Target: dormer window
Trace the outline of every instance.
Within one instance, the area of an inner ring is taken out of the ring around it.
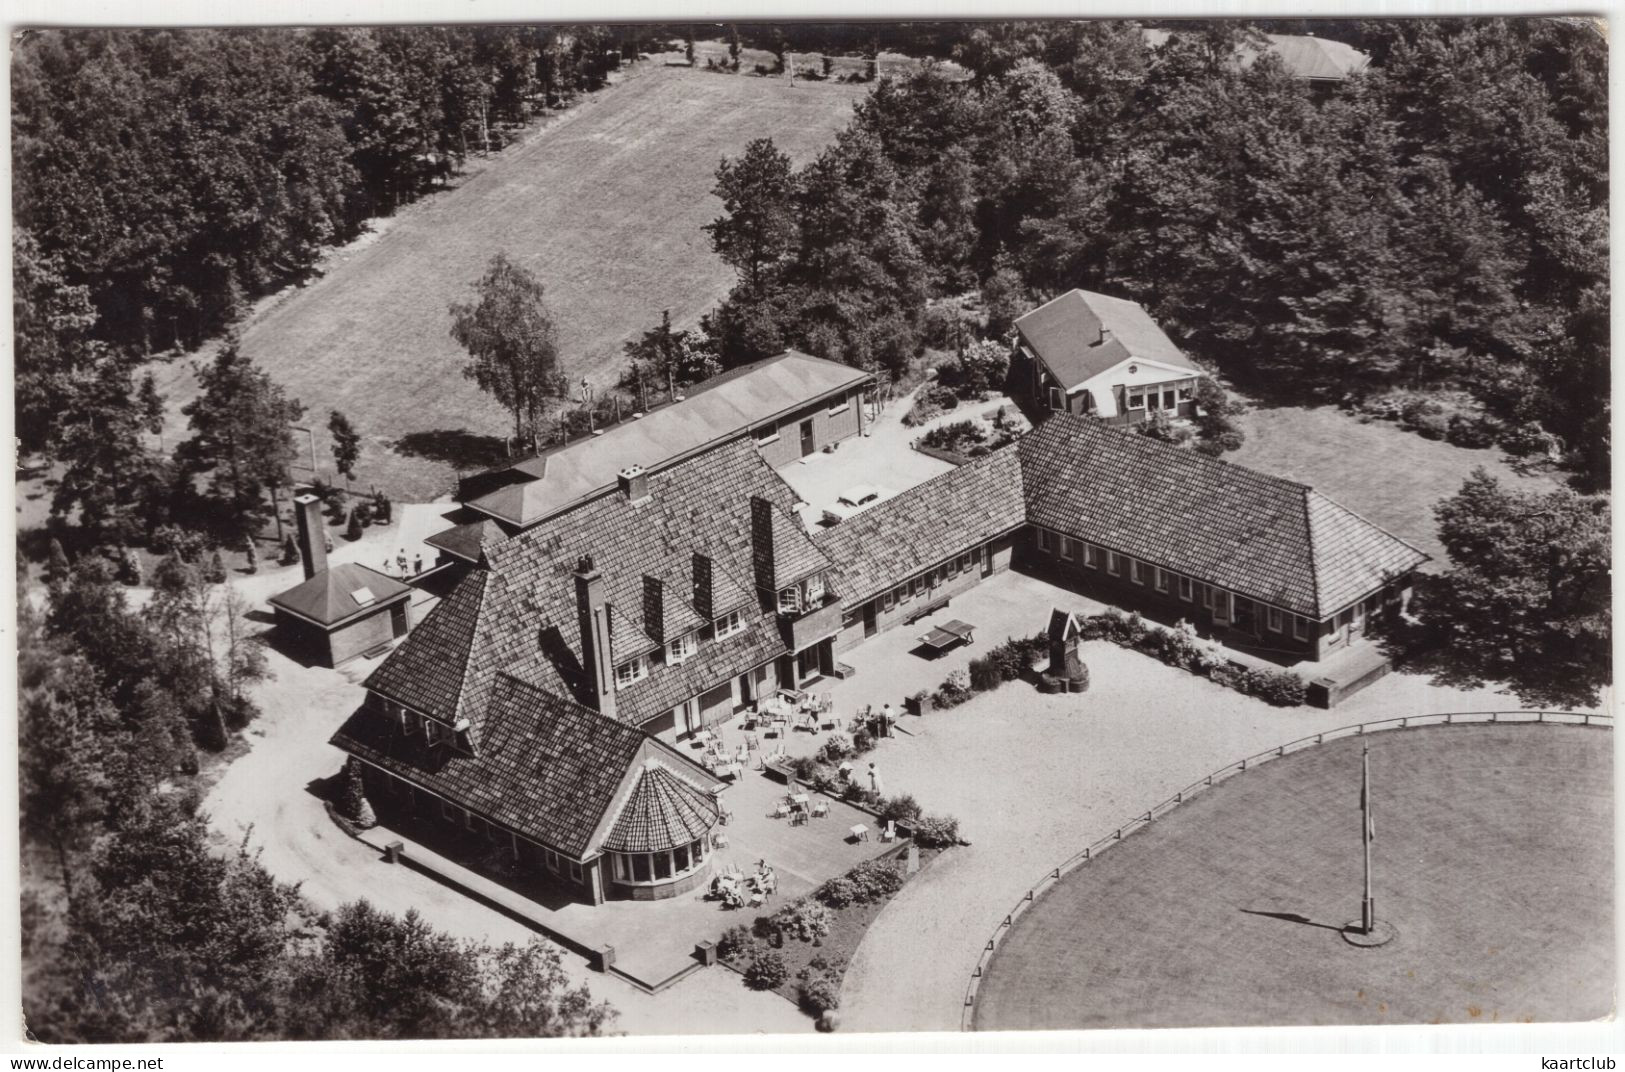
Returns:
[[[646,656],[639,656],[627,662],[619,665],[615,669],[616,690],[624,688],[648,676],[648,662]]]
[[[667,644],[666,655],[666,661],[668,665],[678,665],[694,654],[698,648],[694,634],[690,633],[675,638]]]
[[[743,630],[745,626],[743,615],[740,611],[733,611],[715,620],[713,626],[715,639],[719,640],[735,634]]]
[[[816,609],[825,603],[826,591],[824,576],[820,573],[808,578],[796,585],[782,590],[778,593],[778,609],[780,613],[793,614]]]

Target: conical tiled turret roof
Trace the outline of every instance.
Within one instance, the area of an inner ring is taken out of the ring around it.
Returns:
[[[719,806],[715,798],[678,776],[657,760],[652,760],[646,765],[603,848],[620,852],[661,852],[707,837],[718,820]]]

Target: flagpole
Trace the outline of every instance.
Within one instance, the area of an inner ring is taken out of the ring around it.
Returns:
[[[1375,928],[1375,919],[1371,877],[1371,857],[1372,827],[1369,770],[1369,742],[1363,742],[1362,763],[1362,836],[1364,855],[1364,883],[1362,907],[1362,930],[1369,936]]]

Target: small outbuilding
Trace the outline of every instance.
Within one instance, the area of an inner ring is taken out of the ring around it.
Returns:
[[[324,666],[337,667],[361,655],[380,650],[408,632],[411,588],[399,580],[354,562],[326,566],[319,500],[306,494],[295,499],[299,548],[306,578],[301,584],[270,598],[278,631],[290,648]]]

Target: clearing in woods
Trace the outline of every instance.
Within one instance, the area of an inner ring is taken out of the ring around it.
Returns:
[[[721,213],[720,201],[711,195],[717,163],[757,137],[769,136],[801,166],[833,139],[868,86],[723,75],[649,63],[497,155],[457,188],[418,201],[336,256],[324,277],[271,301],[243,328],[242,349],[305,404],[323,477],[332,480],[328,410],[343,410],[366,438],[356,483],[380,485],[402,500],[425,501],[450,489],[455,474],[501,459],[499,437],[512,432],[510,415],[461,374],[467,357],[450,337],[449,303],[466,298],[493,252],[503,249],[542,279],[559,328],[563,367],[574,392],[584,374],[600,387],[614,382],[621,368],[623,343],[658,323],[665,308],[678,326],[691,326],[730,289],[734,273],[711,250],[702,226]],[[175,361],[156,370],[171,411],[166,445],[185,433],[178,409],[197,393],[189,361]],[[309,448],[301,435],[301,462]]]

